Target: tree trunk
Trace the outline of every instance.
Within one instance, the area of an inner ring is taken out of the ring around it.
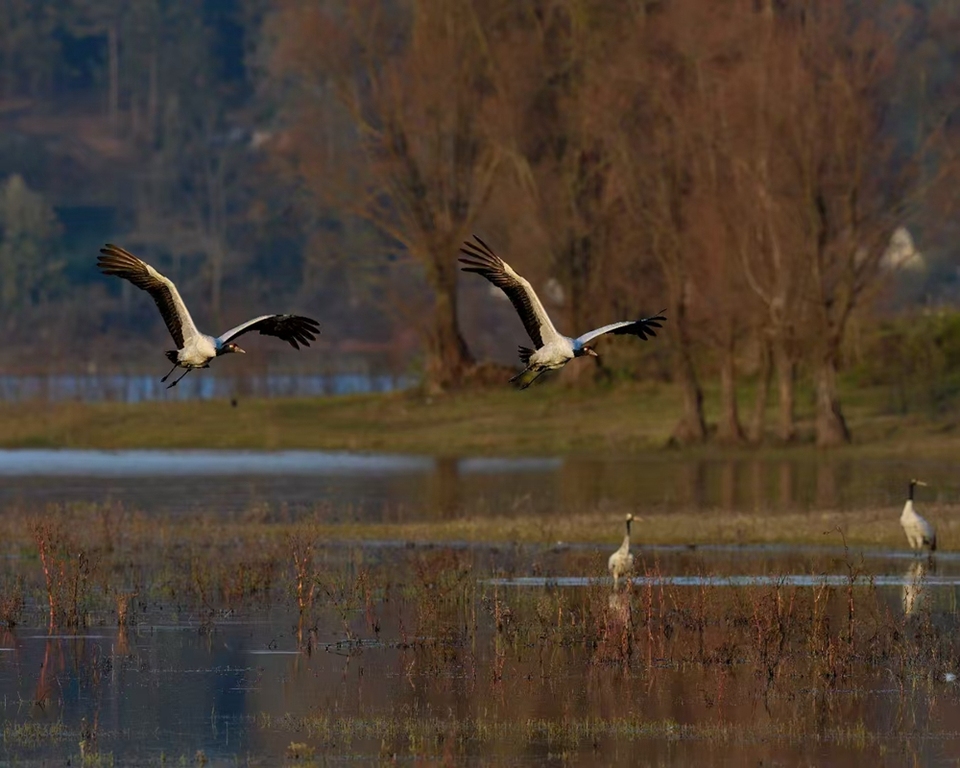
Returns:
[[[674,358],[674,374],[675,380],[681,391],[681,416],[671,435],[669,443],[681,445],[705,441],[707,434],[706,424],[703,413],[703,398],[691,352],[691,344],[686,327],[685,302],[675,294],[673,301],[669,301],[670,315],[675,321],[673,326],[676,351]]]
[[[119,105],[119,52],[117,23],[113,22],[107,28],[108,44],[108,117],[111,129],[116,136],[118,129]]]
[[[456,262],[452,259],[438,260],[435,266],[433,290],[434,294],[434,316],[429,345],[426,383],[428,391],[436,393],[459,385],[467,368],[473,364],[473,359],[460,332],[457,311],[457,275]]]
[[[794,417],[795,409],[795,363],[791,358],[782,341],[776,341],[774,355],[778,389],[778,422],[777,433],[780,440],[784,442],[790,442],[796,438]]]
[[[685,344],[677,351],[675,367],[675,377],[681,392],[681,417],[671,434],[670,443],[687,444],[704,441],[707,433],[703,412],[703,397],[689,349]]]
[[[835,446],[850,442],[850,435],[842,413],[836,387],[836,355],[829,351],[821,359],[815,372],[816,400],[816,443],[818,447]]]
[[[758,444],[763,441],[765,429],[765,419],[768,402],[772,372],[771,352],[769,343],[764,339],[761,345],[761,352],[760,367],[754,404],[748,429],[748,442]]]
[[[730,444],[736,444],[744,442],[744,434],[739,419],[736,388],[734,351],[732,340],[728,340],[726,347],[723,351],[720,370],[721,395],[721,410],[718,428],[717,437],[720,442]]]

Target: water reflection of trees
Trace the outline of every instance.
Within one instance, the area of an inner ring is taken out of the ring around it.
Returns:
[[[724,459],[710,458],[691,458],[672,461],[659,457],[609,460],[601,458],[570,457],[564,460],[559,479],[560,493],[564,507],[570,511],[595,508],[609,503],[685,511],[696,510],[750,511],[775,513],[803,509],[836,509],[851,492],[858,492],[863,473],[854,472],[850,466],[830,460],[816,461],[792,458],[775,460],[753,457]]]

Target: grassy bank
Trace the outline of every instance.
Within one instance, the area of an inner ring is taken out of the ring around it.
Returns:
[[[669,385],[653,384],[577,389],[552,384],[521,392],[508,387],[436,397],[405,393],[302,399],[241,399],[235,408],[227,399],[204,402],[0,404],[0,447],[103,448],[324,449],[458,455],[525,455],[574,453],[640,453],[664,447],[679,414],[678,392]],[[885,414],[885,392],[850,391],[845,398],[846,414],[856,442],[849,450],[881,454],[953,455],[960,444],[953,421]],[[812,413],[805,397],[798,415],[802,439],[799,450],[812,450]],[[711,452],[728,449],[709,446],[700,450]]]
[[[526,545],[544,550],[571,543],[597,545],[603,553],[601,561],[621,543],[623,509],[549,515],[464,515],[458,518],[391,522],[358,520],[330,521],[329,509],[322,507],[295,520],[261,519],[258,510],[236,515],[204,514],[194,517],[150,514],[116,505],[78,503],[65,506],[33,509],[12,508],[0,517],[0,557],[36,558],[36,525],[42,524],[61,529],[71,540],[73,549],[114,552],[120,557],[162,559],[172,552],[197,552],[207,559],[215,552],[230,558],[274,557],[287,562],[291,536],[320,545],[337,547],[389,542],[431,546],[454,542],[490,546]],[[633,529],[633,545],[639,551],[648,546],[755,545],[777,544],[798,546],[872,548],[907,551],[907,543],[897,519],[898,510],[881,507],[852,510],[813,510],[809,512],[734,512],[707,514],[700,510],[638,513]],[[923,511],[936,521],[943,551],[955,551],[960,538],[960,523],[949,504],[928,504]]]

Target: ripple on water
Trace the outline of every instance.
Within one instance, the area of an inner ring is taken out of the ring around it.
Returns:
[[[698,587],[702,586],[721,587],[764,586],[847,586],[851,581],[850,577],[838,574],[778,574],[774,575],[663,575],[655,577],[635,577],[629,580],[636,586],[664,585]],[[600,584],[612,583],[612,579],[605,577],[513,577],[482,580],[482,583],[493,586],[537,587],[584,587]],[[910,586],[917,580],[904,575],[865,575],[852,578],[854,586]],[[954,576],[931,576],[923,579],[924,585],[930,587],[960,586],[960,575]]]

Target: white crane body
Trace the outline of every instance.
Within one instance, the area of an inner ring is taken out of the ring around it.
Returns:
[[[633,515],[628,513],[626,517],[626,532],[621,545],[608,559],[608,569],[612,576],[614,581],[614,589],[617,589],[620,577],[628,576],[632,573],[634,564],[634,558],[630,551],[630,531]]]
[[[661,315],[641,319],[616,322],[593,330],[575,338],[568,337],[558,332],[531,284],[495,253],[479,237],[474,236],[475,242],[466,242],[461,246],[463,270],[479,274],[501,289],[514,306],[535,348],[519,347],[519,357],[526,367],[510,381],[520,381],[520,389],[528,388],[544,371],[557,370],[576,357],[587,356],[600,357],[588,342],[606,333],[635,335],[645,340],[656,335],[655,329],[660,329],[665,318]]]
[[[286,341],[296,349],[310,344],[319,332],[319,324],[310,318],[287,314],[262,315],[245,322],[216,337],[201,333],[197,328],[175,284],[153,267],[119,246],[107,244],[102,250],[97,264],[104,274],[120,277],[150,294],[156,304],[177,347],[165,353],[174,368],[160,380],[165,382],[178,366],[186,372],[167,386],[172,388],[191,370],[208,367],[211,360],[224,354],[245,352],[231,340],[241,335],[256,330],[262,335],[274,336]]]
[[[932,554],[936,549],[936,533],[934,527],[914,509],[914,490],[916,486],[923,486],[927,484],[917,480],[911,480],[909,485],[908,498],[905,503],[900,518],[900,523],[907,537],[910,547],[918,552],[927,547]]]

